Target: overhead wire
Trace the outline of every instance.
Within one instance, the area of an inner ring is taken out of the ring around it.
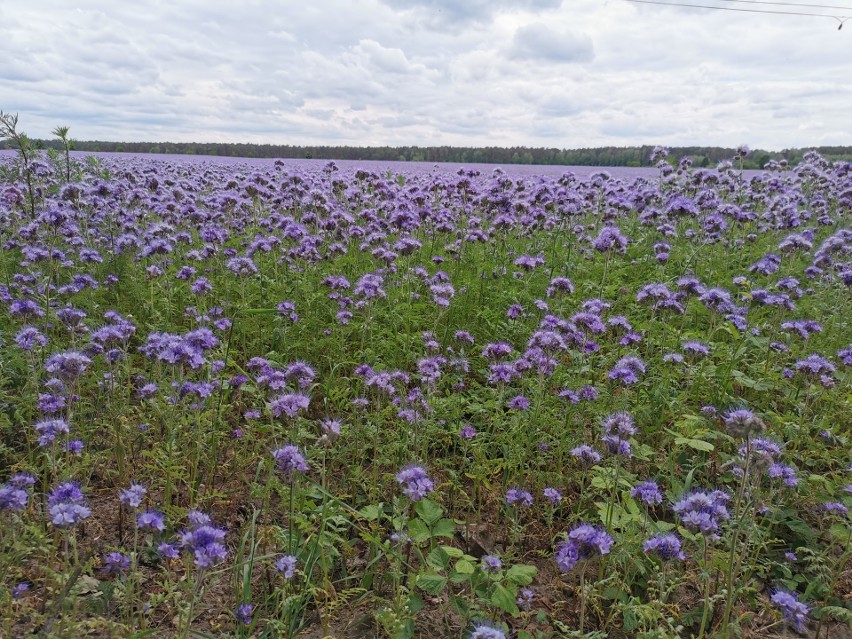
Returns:
[[[766,0],[718,0],[719,2],[723,2],[743,4],[750,4],[767,5],[783,7],[798,7],[814,9],[834,9],[846,11],[852,11],[852,7],[845,6],[810,4],[791,2],[774,2]],[[826,14],[817,14],[821,16]]]
[[[764,9],[752,9],[737,7],[727,7],[715,5],[708,5],[678,2],[664,2],[660,0],[623,0],[628,2],[666,6],[739,12],[763,14],[776,15],[784,15],[814,17],[823,17],[832,18],[839,21],[838,30],[842,28],[843,24],[848,20],[852,19],[852,16],[839,16],[823,13],[819,13],[795,11],[783,11]],[[757,3],[757,0],[719,0],[730,2]],[[793,6],[793,3],[770,3],[774,5],[784,5]],[[852,11],[852,8],[846,7],[835,7],[839,9]],[[816,5],[808,5],[806,6],[816,7]]]

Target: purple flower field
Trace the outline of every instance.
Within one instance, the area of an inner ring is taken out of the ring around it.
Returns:
[[[468,166],[103,155],[0,156],[0,637],[468,637],[498,639],[843,636],[852,621],[852,393],[852,163],[830,163],[813,152],[797,167],[773,161],[761,172],[739,170],[746,150],[711,171],[668,162],[666,149],[656,149],[654,169]]]

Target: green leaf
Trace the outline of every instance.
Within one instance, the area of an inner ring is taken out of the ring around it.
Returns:
[[[447,578],[441,575],[427,574],[423,574],[418,576],[416,581],[416,585],[428,594],[435,596],[436,595],[443,591],[447,584]]]
[[[490,602],[499,609],[514,616],[518,616],[520,612],[516,604],[516,593],[502,584],[496,583],[490,598]]]
[[[444,518],[437,522],[432,529],[432,537],[443,537],[452,538],[455,533],[455,524],[452,520]]]
[[[411,519],[408,523],[409,534],[416,542],[420,543],[428,540],[432,536],[426,524],[421,519]]]
[[[437,547],[427,556],[427,564],[438,570],[444,570],[450,565],[450,555],[441,547]]]
[[[380,514],[380,510],[379,505],[375,504],[369,504],[357,512],[360,517],[369,521],[373,521],[379,518]]]
[[[409,611],[412,615],[416,615],[418,612],[424,608],[425,604],[422,597],[416,593],[410,593],[407,606]]]
[[[685,445],[696,450],[706,452],[712,452],[715,448],[713,444],[700,439],[680,437],[676,437],[675,442],[676,445]]]
[[[465,559],[461,559],[455,563],[454,569],[457,573],[465,575],[469,575],[475,573],[475,565],[469,561]]]
[[[463,557],[464,553],[460,549],[450,546],[445,545],[440,547],[451,557],[454,558],[459,558]]]
[[[529,585],[537,573],[537,568],[533,566],[520,564],[512,565],[509,569],[506,574],[507,579],[520,586]]]
[[[425,498],[418,501],[415,505],[415,510],[420,518],[430,526],[432,526],[442,518],[443,514],[443,509],[436,503],[426,498]]]

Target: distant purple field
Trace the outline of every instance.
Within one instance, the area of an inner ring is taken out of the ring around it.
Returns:
[[[605,171],[613,178],[628,181],[642,177],[656,177],[660,172],[654,167],[612,167],[590,166],[450,163],[350,160],[332,160],[342,170],[353,170],[360,169],[383,173],[387,172],[417,174],[443,173],[448,174],[455,173],[460,169],[479,171],[482,175],[488,175],[498,169],[511,176],[525,177],[544,176],[555,177],[571,172],[580,180],[585,180],[595,173]],[[93,156],[106,159],[152,161],[172,163],[181,162],[197,165],[206,163],[222,166],[265,167],[278,161],[294,168],[305,170],[319,170],[331,160],[324,159],[266,158],[247,158],[220,156],[192,155],[90,152],[72,152],[73,157]],[[749,177],[762,173],[761,171],[747,170],[743,173]],[[0,150],[0,158],[11,155],[12,151]]]

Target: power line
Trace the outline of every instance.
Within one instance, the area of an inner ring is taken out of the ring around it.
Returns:
[[[828,17],[840,21],[839,30],[847,20],[852,19],[852,16],[836,16],[824,13],[795,12],[791,11],[782,11],[763,9],[750,9],[734,7],[726,7],[711,5],[689,4],[678,2],[664,2],[657,0],[623,0],[628,2],[666,6],[716,10],[775,15],[785,15],[815,17]],[[848,8],[842,8],[845,10],[852,10]],[[720,0],[723,1],[734,1],[732,0]],[[744,2],[747,0],[739,0],[738,1]]]
[[[828,5],[807,4],[791,2],[773,2],[765,0],[718,0],[721,2],[748,4],[769,5],[783,7],[801,7],[813,9],[834,9],[846,11],[852,11],[852,7]],[[824,14],[814,14],[817,15],[826,15]]]

